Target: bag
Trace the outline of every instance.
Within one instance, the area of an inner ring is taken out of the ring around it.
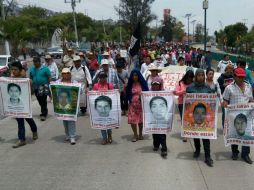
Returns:
[[[42,96],[47,95],[45,96],[49,95],[49,85],[47,84],[43,84],[45,85],[40,85],[38,89],[37,95],[40,96]]]

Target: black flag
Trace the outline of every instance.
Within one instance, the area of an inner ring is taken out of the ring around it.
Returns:
[[[139,53],[140,45],[140,39],[141,35],[140,32],[141,34],[140,27],[140,22],[139,22],[132,36],[131,37],[130,45],[129,50],[129,52],[132,57],[138,54]]]

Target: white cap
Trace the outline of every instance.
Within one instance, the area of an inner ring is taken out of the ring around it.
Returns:
[[[108,65],[109,63],[107,59],[102,59],[101,61],[101,65]]]
[[[79,55],[78,57],[77,55],[73,57],[73,62],[78,61],[82,60],[81,59]]]

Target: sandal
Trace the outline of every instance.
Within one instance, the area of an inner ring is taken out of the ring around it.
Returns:
[[[107,144],[107,140],[102,140],[101,143],[101,145],[106,145]]]

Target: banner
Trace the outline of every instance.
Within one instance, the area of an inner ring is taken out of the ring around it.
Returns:
[[[217,137],[217,111],[218,107],[217,94],[197,93],[187,93],[184,99],[184,101],[182,127],[181,133],[182,137],[208,139],[216,139]]]
[[[143,130],[144,134],[165,134],[171,131],[172,129],[173,118],[174,110],[174,96],[172,92],[160,91],[148,91],[146,92],[142,92],[141,98],[142,98],[143,120]]]
[[[133,33],[131,37],[130,43],[129,50],[130,55],[133,57],[136,55],[138,55],[140,47],[140,37],[141,33],[140,28],[140,22],[139,22],[136,27],[134,32]]]
[[[228,146],[232,144],[239,145],[249,146],[253,146],[254,144],[254,105],[253,103],[251,104],[247,104],[229,105],[225,110],[225,118],[224,131],[224,135],[225,145]]]
[[[0,89],[1,97],[0,95],[1,101],[0,99],[2,106],[2,114],[5,116],[9,116],[17,118],[32,118],[31,94],[30,82],[30,78],[14,78],[0,77]]]
[[[53,105],[55,116],[60,120],[70,120],[75,121],[77,120],[77,116],[79,109],[79,100],[80,96],[81,84],[77,83],[51,83],[50,86],[53,101]]]
[[[118,90],[111,90],[107,91],[89,91],[88,94],[88,106],[90,114],[90,119],[91,127],[94,129],[109,129],[113,128],[120,127],[121,123],[121,112],[120,99],[120,95]]]

